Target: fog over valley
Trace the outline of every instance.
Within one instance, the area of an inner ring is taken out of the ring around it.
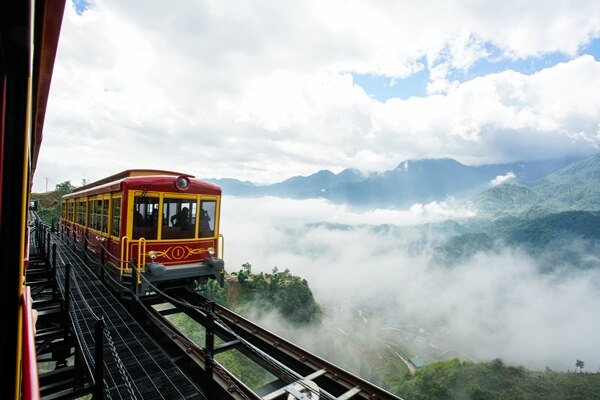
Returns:
[[[472,246],[459,255],[448,254],[444,247],[454,238],[468,237],[469,225],[477,210],[458,202],[437,202],[415,205],[403,210],[353,208],[320,200],[295,200],[270,197],[252,199],[224,196],[222,206],[222,231],[225,236],[225,259],[227,272],[237,272],[248,261],[255,272],[289,268],[291,272],[306,279],[325,314],[322,325],[304,330],[283,326],[280,318],[268,317],[259,322],[310,349],[335,357],[332,341],[344,337],[350,344],[345,350],[360,352],[378,346],[403,345],[411,355],[419,355],[427,361],[456,357],[467,360],[487,360],[499,357],[508,362],[536,369],[573,369],[575,359],[584,359],[589,371],[600,369],[600,347],[597,340],[600,327],[600,264],[597,241],[579,237],[561,237],[560,248],[552,250],[574,256],[561,259],[550,253],[551,245],[532,252],[520,245],[495,237]]]

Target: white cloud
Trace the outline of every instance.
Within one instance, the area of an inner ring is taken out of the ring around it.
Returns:
[[[507,173],[508,174],[498,176],[494,179],[490,181],[489,185],[492,186],[496,186],[501,184],[511,179],[513,179],[517,176],[511,171]]]
[[[391,168],[406,158],[453,156],[463,162],[498,162],[596,152],[598,148],[599,101],[593,94],[598,92],[599,63],[591,57],[581,57],[530,76],[509,72],[479,78],[459,84],[449,77],[450,70],[471,68],[481,58],[489,57],[488,45],[498,49],[501,56],[517,58],[557,51],[574,55],[579,47],[598,35],[599,3],[591,1],[567,9],[560,3],[518,2],[512,5],[439,3],[426,6],[411,2],[308,1],[274,2],[229,2],[183,1],[169,8],[158,2],[97,1],[80,16],[68,4],[63,24],[36,179],[37,189],[47,176],[52,185],[66,180],[97,179],[125,168],[148,167],[186,171],[201,177],[235,177],[261,182],[272,182],[326,168],[338,171],[349,166],[369,171]],[[429,68],[431,96],[406,100],[392,99],[383,104],[371,98],[351,80],[351,72],[390,76],[396,85],[421,68]]]
[[[600,102],[591,98],[590,87],[600,89],[600,83],[597,77],[600,72],[600,64],[590,56],[582,56],[570,62],[564,63],[529,76],[510,71],[473,79],[454,88],[445,96],[438,95],[425,98],[412,98],[406,101],[396,99],[387,101],[381,112],[373,114],[382,151],[388,150],[388,158],[437,157],[446,154],[468,163],[503,162],[524,159],[538,159],[558,157],[565,154],[589,154],[598,151],[600,144],[595,130],[600,116]]]

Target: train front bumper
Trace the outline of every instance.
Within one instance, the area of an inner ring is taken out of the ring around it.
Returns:
[[[178,265],[174,266],[166,266],[160,263],[154,261],[147,264],[145,275],[150,282],[177,281],[178,280],[216,278],[223,286],[224,274],[224,260],[212,257],[204,260],[200,263]]]

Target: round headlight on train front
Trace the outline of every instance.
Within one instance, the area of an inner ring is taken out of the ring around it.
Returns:
[[[210,256],[214,256],[216,253],[216,252],[215,248],[211,247],[210,247],[207,249]]]
[[[175,187],[180,191],[187,191],[190,186],[190,181],[188,177],[184,176],[180,176],[176,178],[175,183]]]
[[[156,260],[157,256],[157,255],[156,251],[151,251],[149,255],[152,261]]]

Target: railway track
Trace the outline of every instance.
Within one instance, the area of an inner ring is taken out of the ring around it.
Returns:
[[[199,294],[183,289],[174,289],[168,291],[161,296],[164,302],[162,307],[156,307],[157,301],[152,301],[155,320],[167,327],[170,323],[165,317],[176,312],[182,312],[204,327],[205,331],[213,330],[213,334],[220,338],[221,344],[207,350],[210,345],[210,339],[206,340],[208,344],[200,352],[187,347],[188,353],[199,359],[205,357],[208,351],[215,355],[225,351],[237,350],[248,357],[275,377],[273,381],[259,388],[250,389],[241,382],[240,388],[247,398],[274,400],[297,398],[298,392],[305,392],[322,399],[398,399],[398,397],[301,348],[228,309],[210,302]],[[220,377],[220,382],[230,385],[226,377]],[[181,341],[182,346],[189,345],[189,339]],[[227,385],[226,390],[232,391],[232,387]],[[167,330],[176,329],[171,325]],[[156,308],[163,309],[157,312]]]
[[[231,311],[210,301],[198,293],[185,288],[173,288],[162,291],[156,288],[151,295],[138,297],[122,286],[120,300],[145,332],[157,343],[163,352],[191,382],[203,391],[203,396],[212,399],[314,400],[319,399],[400,399],[394,395],[303,349]],[[266,372],[269,380],[258,387],[252,387],[217,361],[220,355],[228,352],[235,352],[253,361],[254,366]],[[73,238],[66,235],[53,235],[52,239],[62,241],[61,251],[82,255],[86,248],[80,243],[74,243]],[[199,333],[203,340],[193,339],[171,321],[178,314],[192,321],[194,325],[185,331]],[[89,253],[78,259],[85,260],[85,265],[73,267],[93,269],[98,273],[102,267],[98,259]]]

